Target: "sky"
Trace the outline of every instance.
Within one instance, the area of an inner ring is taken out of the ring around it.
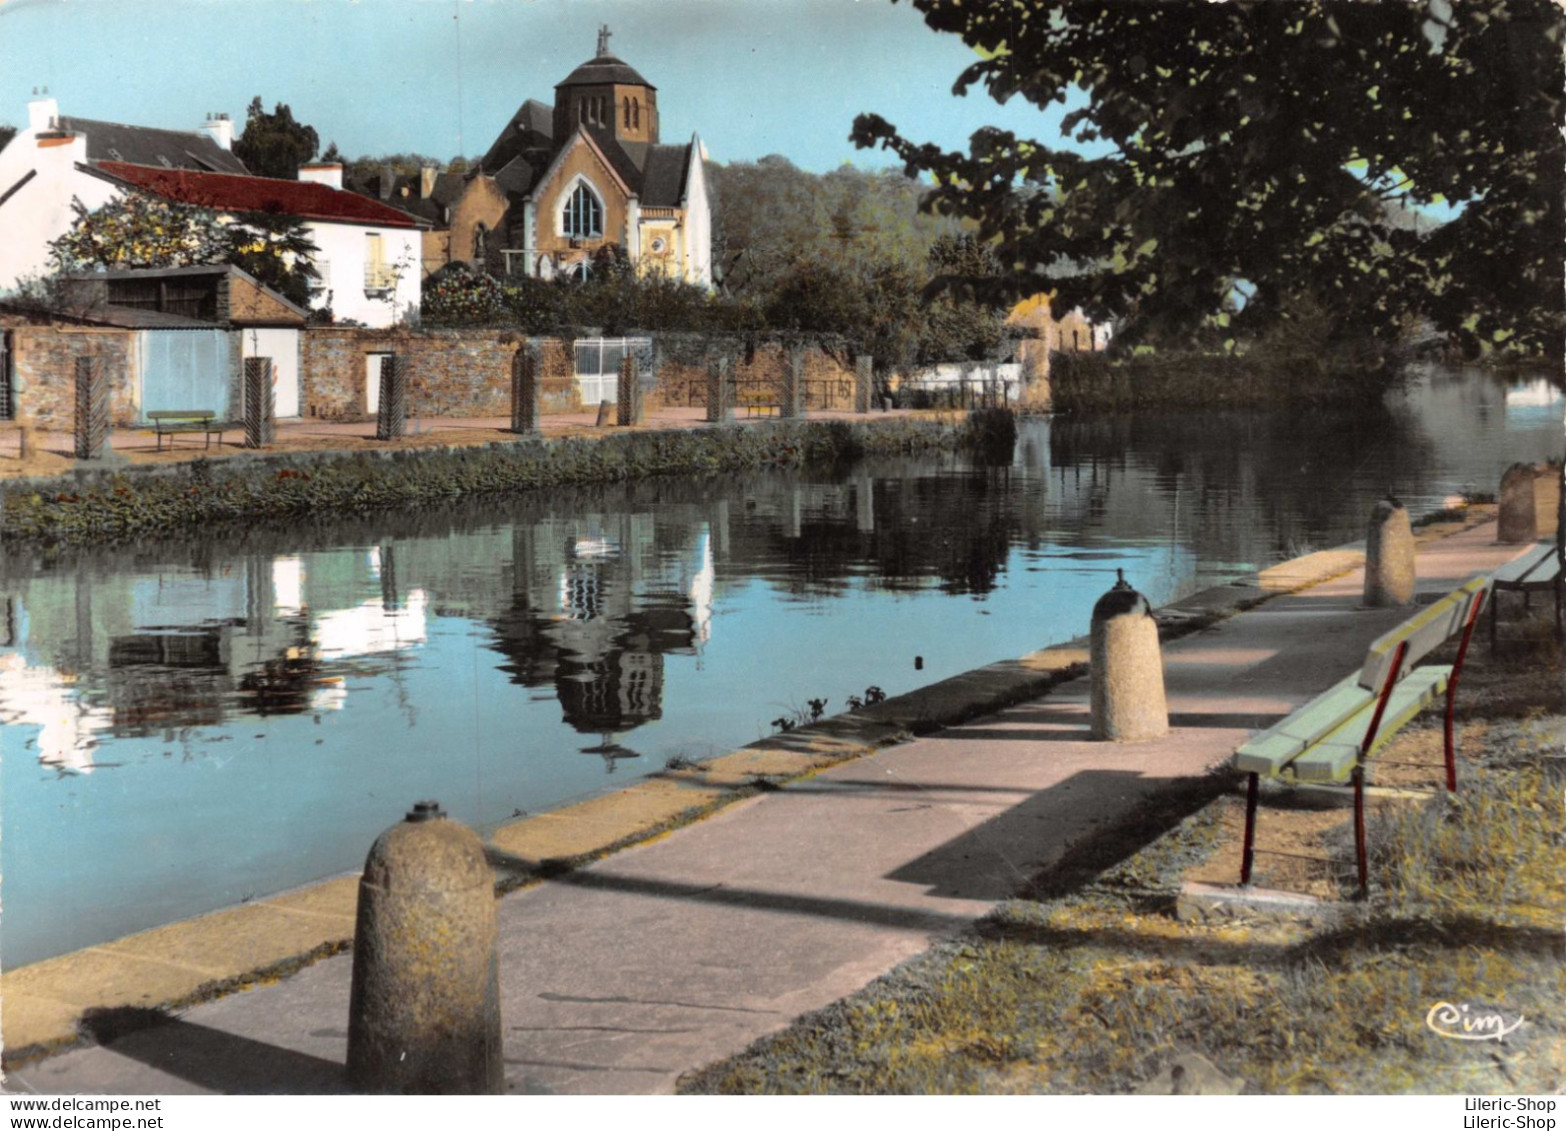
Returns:
[[[415,151],[441,159],[484,152],[525,98],[553,102],[553,85],[595,53],[597,28],[610,26],[610,49],[657,88],[665,143],[700,135],[714,160],[727,163],[780,154],[817,173],[849,162],[866,169],[895,163],[885,152],[858,150],[847,139],[856,113],[879,112],[913,139],[959,148],[979,126],[993,125],[1056,144],[1062,106],[1047,115],[1019,99],[1001,108],[981,90],[956,99],[951,84],[976,57],[957,37],[930,30],[910,4],[880,0],[0,0],[0,123],[23,127],[33,89],[46,87],[64,115],[175,129],[196,129],[209,112],[228,112],[240,128],[253,95],[269,108],[281,101],[349,158]]]

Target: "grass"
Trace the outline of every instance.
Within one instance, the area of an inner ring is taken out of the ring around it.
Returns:
[[[1344,903],[1319,920],[1183,920],[1174,914],[1180,878],[1220,846],[1233,783],[1221,777],[1184,783],[1078,847],[960,939],[939,945],[855,994],[728,1059],[682,1079],[681,1091],[727,1093],[1114,1093],[1134,1090],[1178,1054],[1198,1052],[1251,1093],[1554,1092],[1566,1085],[1566,939],[1560,928],[1566,917],[1566,716],[1560,715],[1561,655],[1535,609],[1533,622],[1507,624],[1514,645],[1472,650],[1463,693],[1485,720],[1464,727],[1461,793],[1385,809],[1371,824],[1373,897],[1365,904]],[[1431,1007],[1439,1002],[1491,1004],[1528,1020],[1507,1042],[1446,1040],[1425,1025]],[[1340,829],[1328,838],[1336,874],[1351,878],[1349,838]],[[1426,750],[1433,735],[1415,733],[1407,744]],[[1539,706],[1546,684],[1557,690],[1547,709]]]

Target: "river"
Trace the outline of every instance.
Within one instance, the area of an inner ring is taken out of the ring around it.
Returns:
[[[483,828],[612,788],[669,763],[725,752],[810,715],[812,699],[834,714],[854,696],[895,693],[1086,632],[1091,606],[1120,569],[1157,604],[1305,552],[1361,537],[1373,500],[1390,489],[1418,516],[1466,488],[1494,492],[1507,464],[1561,455],[1563,399],[1550,383],[1434,369],[1375,413],[1169,413],[1137,419],[1025,420],[1010,464],[978,467],[955,455],[869,462],[830,474],[761,473],[550,491],[420,513],[178,539],[56,557],[13,551],[0,559],[0,862],[4,907],[0,963],[12,967],[357,868],[373,838],[419,798],[436,797],[455,818]]]

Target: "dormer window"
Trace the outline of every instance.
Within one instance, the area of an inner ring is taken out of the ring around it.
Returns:
[[[159,162],[166,168],[174,169],[174,166],[167,156],[159,153],[158,158]]]
[[[115,161],[123,161],[123,158],[120,152],[116,147],[111,146],[107,148],[107,152],[110,158]]]
[[[599,200],[585,183],[579,183],[568,197],[562,211],[562,234],[573,239],[602,237],[603,231],[603,209]]]

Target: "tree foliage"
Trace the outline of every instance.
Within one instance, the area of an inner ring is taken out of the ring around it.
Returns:
[[[960,230],[958,222],[920,213],[921,186],[897,171],[866,172],[846,166],[821,176],[802,170],[783,157],[772,154],[753,163],[708,166],[715,204],[715,262],[725,291],[739,298],[761,301],[800,263],[814,260],[846,263],[899,262],[922,264],[934,239]]]
[[[174,268],[222,262],[229,243],[228,228],[212,210],[176,204],[138,193],[126,193],[91,211],[74,198],[71,205],[77,217],[68,231],[50,244],[55,263],[65,272],[96,268],[116,270],[150,268]]]
[[[312,127],[295,121],[288,104],[277,103],[271,113],[265,112],[260,96],[256,96],[249,105],[246,124],[242,134],[233,142],[233,151],[253,175],[283,179],[295,179],[299,166],[310,161],[317,152],[320,143],[317,133]]]
[[[1392,338],[1409,319],[1424,318],[1470,350],[1501,345],[1533,352],[1559,351],[1562,333],[1562,198],[1566,157],[1561,134],[1563,13],[1549,0],[1235,0],[1229,3],[1084,0],[999,5],[950,0],[913,0],[932,29],[958,35],[982,57],[957,79],[956,94],[981,85],[1000,102],[1019,96],[1042,108],[1085,94],[1085,106],[1065,117],[1068,136],[1113,147],[1109,157],[1095,158],[995,129],[980,130],[962,154],[911,141],[881,117],[862,114],[853,125],[856,144],[886,146],[903,160],[907,174],[934,177],[930,205],[937,214],[969,218],[996,248],[1012,293],[1027,293],[1049,274],[1057,311],[1080,305],[1095,319],[1123,317],[1145,335],[1223,338],[1284,320],[1307,299],[1329,315],[1336,334]],[[1449,222],[1409,224],[1409,211],[1447,204],[1461,209]]]
[[[54,266],[64,274],[99,268],[114,270],[181,267],[233,263],[299,306],[309,305],[308,280],[319,276],[311,260],[319,252],[299,218],[269,211],[245,213],[228,220],[209,209],[169,202],[137,193],[127,193],[90,212],[78,199],[71,203],[77,217],[68,231],[51,245]]]
[[[0,125],[0,150],[3,150],[17,132],[15,127],[4,125]]]

